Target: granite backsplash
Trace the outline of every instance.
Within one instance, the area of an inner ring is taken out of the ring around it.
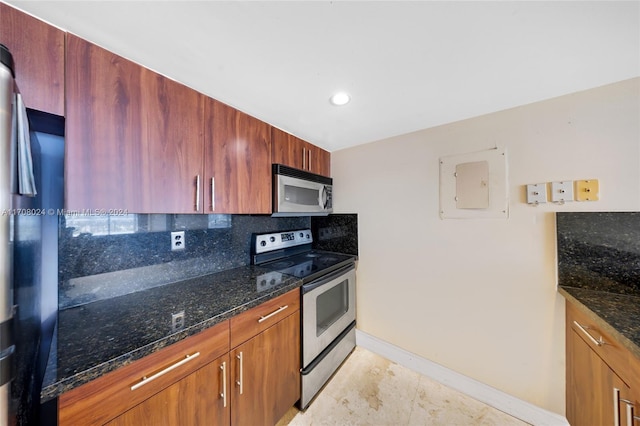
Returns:
[[[59,220],[59,310],[139,291],[208,274],[231,269],[249,264],[251,233],[270,232],[311,227],[314,235],[314,248],[357,255],[357,214],[341,214],[319,217],[274,218],[262,215],[207,215],[134,214],[121,216],[61,216]],[[170,251],[170,231],[185,231],[185,250]]]
[[[582,212],[572,213],[558,212],[556,216],[558,267],[558,282],[559,286],[582,288],[613,293],[640,296],[640,212]]]
[[[320,250],[324,250],[354,255],[358,256],[358,240],[357,215],[353,214],[334,214],[324,217],[311,217],[311,226],[314,242],[314,248]]]

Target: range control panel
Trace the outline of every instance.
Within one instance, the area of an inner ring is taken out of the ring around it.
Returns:
[[[255,244],[255,254],[263,253],[310,243],[314,240],[310,229],[304,229],[302,230],[290,231],[256,235]]]

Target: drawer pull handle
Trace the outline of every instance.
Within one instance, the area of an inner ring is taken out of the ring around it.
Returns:
[[[183,359],[156,373],[149,377],[144,376],[140,382],[131,386],[131,391],[135,390],[143,386],[165,374],[183,365],[192,360],[200,355],[200,352],[196,352],[190,355],[187,354]]]
[[[288,307],[288,305],[284,305],[286,306],[282,306],[273,312],[265,316],[261,316],[258,320],[258,323],[262,323],[262,322],[287,309]]]
[[[598,339],[596,339],[587,331],[588,327],[580,325],[577,321],[574,321],[574,324],[592,341],[595,345],[600,346],[601,346],[607,343],[602,339],[601,335]]]
[[[226,365],[226,361],[225,363],[224,361],[220,367],[222,374],[222,384],[223,390],[220,396],[223,400],[223,407],[227,408],[227,380]]]

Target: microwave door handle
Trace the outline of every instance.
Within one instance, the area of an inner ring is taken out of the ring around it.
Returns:
[[[327,197],[327,192],[326,187],[324,184],[322,187],[322,190],[320,194],[320,206],[324,209],[326,209],[328,200]]]

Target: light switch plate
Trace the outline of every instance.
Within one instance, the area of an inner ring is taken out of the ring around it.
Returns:
[[[578,201],[595,201],[599,200],[599,181],[596,179],[590,179],[588,180],[581,180],[577,181],[575,186],[576,194],[575,199]]]
[[[538,204],[547,202],[547,192],[546,183],[540,183],[536,184],[527,184],[527,204]]]
[[[572,181],[560,181],[558,182],[551,182],[551,201],[559,203],[573,201],[574,195],[573,184],[575,183]]]

